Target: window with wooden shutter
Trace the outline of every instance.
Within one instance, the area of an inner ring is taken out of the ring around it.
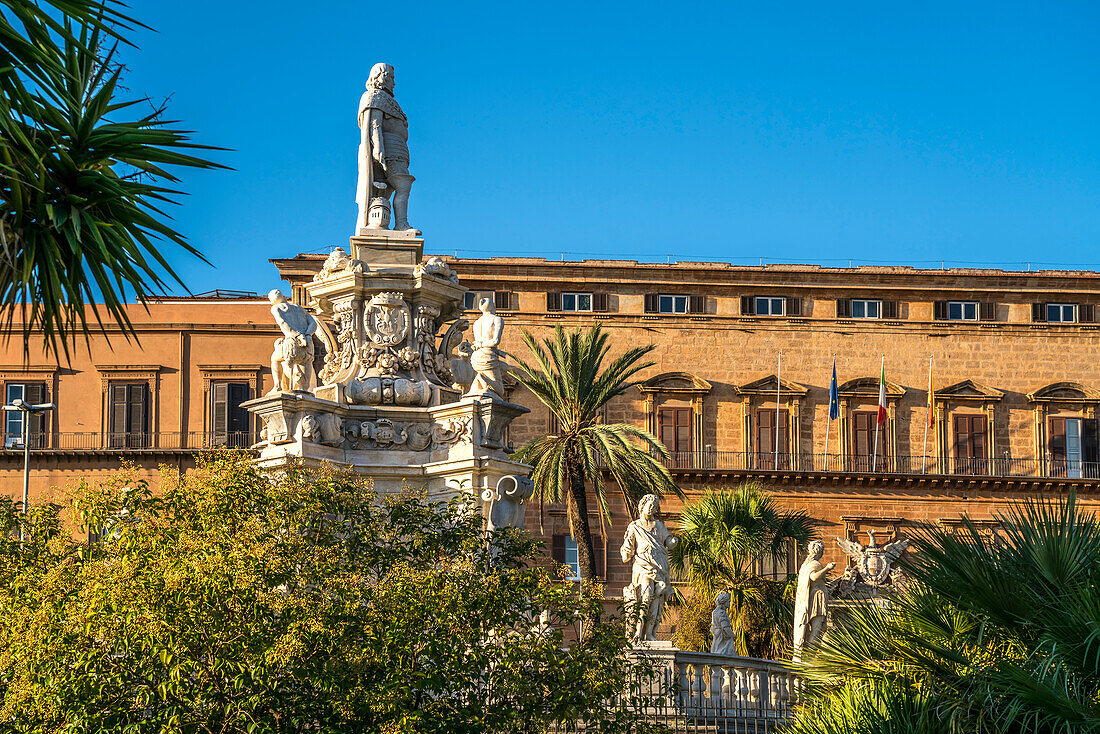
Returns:
[[[984,321],[996,321],[996,304],[992,302],[981,302],[979,305],[979,320]]]
[[[509,291],[494,291],[494,305],[497,310],[514,310],[515,294]]]
[[[1046,303],[1032,303],[1032,322],[1046,322]]]
[[[607,293],[600,292],[592,293],[593,312],[606,312],[610,309],[608,303],[609,301]]]
[[[251,398],[251,388],[248,383],[238,382],[219,382],[211,385],[211,420],[210,427],[212,444],[218,446],[244,447],[251,446],[250,415],[247,409],[240,406]]]
[[[850,299],[837,299],[836,304],[836,318],[846,318],[850,317]]]
[[[899,319],[900,305],[898,300],[884,300],[882,303],[882,317],[885,319]]]
[[[551,557],[554,562],[570,566],[570,579],[575,580],[579,578],[579,561],[577,545],[571,535],[563,534],[554,534],[551,540]],[[605,577],[605,548],[604,539],[597,535],[592,535],[593,553],[593,559],[597,575],[600,579]]]
[[[755,297],[751,296],[741,296],[741,304],[740,313],[743,315],[755,315]]]
[[[777,438],[776,422],[777,411],[773,409],[760,409],[756,411],[756,467],[763,469],[789,468],[789,448],[788,413],[786,409],[778,411],[778,443]],[[778,444],[778,466],[776,462],[776,448]]]
[[[561,292],[547,292],[546,297],[546,305],[547,311],[554,312],[561,310]]]
[[[658,313],[659,294],[651,293],[649,294],[645,294],[644,299],[644,313]]]
[[[1095,304],[1080,304],[1078,310],[1078,320],[1082,323],[1095,323]]]
[[[933,304],[933,318],[936,320],[948,320],[948,301],[935,301]]]
[[[852,470],[857,471],[869,471],[886,467],[886,436],[882,426],[877,423],[878,412],[874,411],[853,411],[852,416],[852,455],[850,459]]]
[[[548,435],[560,435],[561,431],[561,423],[560,418],[552,411],[548,411]]]
[[[32,448],[44,448],[48,446],[50,412],[26,413],[22,411],[6,411],[4,415],[5,446],[22,445],[23,421],[27,420],[28,445]],[[15,399],[19,399],[30,405],[45,404],[48,400],[47,384],[43,382],[29,382],[17,381],[5,383],[5,403],[11,405]]]
[[[684,468],[690,467],[692,463],[692,409],[688,407],[661,406],[658,410],[658,438],[672,454],[671,458],[674,466]]]
[[[140,383],[110,383],[108,390],[108,446],[112,448],[142,448],[148,446],[148,383]]]
[[[692,295],[689,299],[689,313],[696,314],[700,314],[705,313],[705,297],[700,295]]]
[[[954,449],[956,466],[955,472],[965,474],[984,474],[988,473],[987,461],[988,457],[987,446],[987,418],[983,415],[957,415],[953,417],[954,431]]]
[[[786,315],[797,317],[802,315],[802,299],[798,297],[788,297],[786,300]]]

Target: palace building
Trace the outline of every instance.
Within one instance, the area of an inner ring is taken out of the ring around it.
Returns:
[[[504,349],[524,360],[523,330],[545,337],[556,326],[571,328],[600,322],[610,334],[613,353],[638,344],[655,344],[643,382],[609,404],[604,420],[645,426],[669,448],[671,473],[688,495],[753,479],[767,483],[785,506],[803,508],[818,520],[829,560],[845,561],[832,536],[864,539],[871,530],[884,544],[927,523],[956,527],[965,513],[995,533],[993,514],[1021,497],[1076,492],[1087,505],[1096,506],[1100,479],[1100,321],[1100,273],[777,265],[750,267],[701,262],[658,264],[603,260],[560,262],[534,258],[445,258],[467,288],[466,307],[489,294],[505,319]],[[258,430],[242,403],[269,390],[272,341],[278,336],[266,299],[253,295],[215,293],[203,297],[164,299],[131,311],[140,342],[94,336],[89,351],[75,350],[72,363],[57,366],[39,354],[24,360],[19,339],[10,340],[0,364],[6,399],[50,400],[58,406],[31,426],[31,502],[73,479],[98,476],[129,460],[151,475],[162,465],[186,470],[200,453],[216,447],[250,447]],[[597,538],[598,561],[613,596],[630,575],[617,552],[629,515],[616,501],[606,538]],[[561,561],[576,559],[562,507],[543,508],[528,507],[527,524]],[[555,429],[553,417],[515,382],[509,399],[532,409],[510,425],[508,440],[516,446]],[[3,491],[18,497],[22,482],[21,414],[7,413],[0,470]],[[307,254],[273,261],[299,304],[326,256]],[[834,356],[838,378],[840,417],[829,421],[829,389]],[[881,366],[885,366],[886,422],[877,423]],[[785,566],[760,571],[782,575],[797,568],[793,551]],[[672,497],[663,507],[674,525],[680,502]],[[931,358],[934,388],[930,420],[928,387]]]

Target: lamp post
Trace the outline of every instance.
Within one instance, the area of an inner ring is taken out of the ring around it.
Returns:
[[[22,440],[24,455],[24,467],[22,505],[22,513],[26,514],[28,510],[30,456],[29,449],[29,427],[31,415],[54,409],[54,403],[34,404],[28,404],[23,399],[13,399],[12,404],[3,406],[4,412],[19,411],[23,412],[22,423]],[[20,542],[25,539],[24,523],[20,523]]]

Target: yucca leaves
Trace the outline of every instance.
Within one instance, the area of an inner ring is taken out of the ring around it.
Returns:
[[[901,560],[913,583],[888,606],[851,609],[800,666],[811,693],[789,729],[792,733],[830,731],[914,732],[900,717],[903,710],[933,710],[940,718],[939,728],[917,731],[1001,732],[1100,732],[1100,528],[1093,513],[1082,511],[1071,493],[1067,498],[1030,499],[1001,514],[999,539],[967,519],[958,533],[936,527],[918,537],[914,553]],[[852,721],[857,701],[864,723],[849,729],[837,728],[841,722]]]
[[[114,48],[122,41],[121,32],[140,25],[121,11],[125,6],[113,0],[50,0],[40,3],[23,0],[0,0],[0,272],[0,302],[8,338],[18,320],[26,351],[32,332],[41,331],[47,353],[67,357],[72,340],[112,321],[128,336],[134,334],[124,305],[131,296],[141,303],[180,280],[162,251],[167,244],[202,258],[173,227],[165,209],[181,195],[172,167],[208,168],[221,167],[193,154],[211,148],[191,142],[188,134],[164,118],[164,107],[146,99],[118,100],[122,68],[114,59]]]
[[[668,451],[652,434],[628,424],[599,424],[600,411],[609,401],[636,384],[631,378],[654,363],[642,360],[654,346],[633,347],[611,360],[607,334],[598,324],[588,329],[567,331],[558,326],[552,336],[540,341],[527,331],[522,336],[534,362],[530,364],[512,354],[517,378],[560,420],[560,434],[538,438],[516,452],[515,459],[532,465],[536,499],[540,503],[566,503],[572,533],[578,544],[582,579],[590,582],[595,576],[587,511],[586,484],[592,486],[602,522],[610,519],[603,471],[607,471],[631,512],[643,494],[681,493],[661,459],[668,459]]]

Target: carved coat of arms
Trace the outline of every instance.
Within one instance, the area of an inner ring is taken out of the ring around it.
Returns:
[[[397,292],[384,292],[375,295],[365,308],[365,320],[368,337],[374,345],[381,347],[393,346],[401,343],[407,337],[410,321],[410,311],[401,294]]]
[[[909,540],[901,540],[882,546],[875,544],[875,531],[868,531],[869,542],[867,546],[837,537],[837,543],[856,564],[849,568],[845,575],[853,585],[860,582],[874,588],[880,587],[887,584],[891,578],[892,564],[908,546]]]

